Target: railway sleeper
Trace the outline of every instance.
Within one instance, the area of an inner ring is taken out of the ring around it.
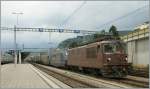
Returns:
[[[90,68],[84,67],[72,66],[68,66],[68,69],[74,71],[86,74],[96,75],[100,75],[104,77],[111,78],[121,78],[125,77],[128,73],[127,74],[126,70],[122,70],[122,67],[116,66],[109,66],[97,69],[98,68]]]

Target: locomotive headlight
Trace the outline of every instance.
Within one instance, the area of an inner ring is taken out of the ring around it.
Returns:
[[[106,59],[109,61],[111,61],[111,58]]]
[[[125,60],[128,61],[128,58],[126,56]]]

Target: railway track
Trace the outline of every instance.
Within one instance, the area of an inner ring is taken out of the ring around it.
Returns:
[[[63,75],[53,71],[48,70],[48,69],[41,66],[39,66],[34,64],[34,66],[46,73],[54,77],[64,83],[68,85],[73,88],[92,88],[90,87],[95,88],[97,87],[81,82],[82,81],[78,81],[76,80]]]
[[[56,68],[54,68],[47,66],[36,64],[33,65],[35,66],[41,70],[56,78],[61,81],[70,86],[74,88],[127,88],[132,87],[127,85],[122,84],[118,84],[111,81],[110,83],[110,81],[106,81],[101,79],[97,79],[92,77],[83,75],[76,73],[70,72],[65,70],[61,70]]]
[[[78,73],[82,74],[96,78],[101,79],[108,81],[110,81],[115,82],[120,84],[121,82],[121,84],[130,85],[137,88],[149,88],[149,79],[147,78],[143,78],[131,76],[127,76],[126,78],[116,79],[111,79],[105,78],[101,76],[92,75],[78,72]]]
[[[132,73],[129,74],[132,76],[142,77],[149,78],[149,71],[136,71]]]
[[[123,84],[132,86],[136,88],[149,88],[149,82],[142,81],[138,81],[133,79],[126,78],[118,79],[111,79],[100,77],[99,77],[95,76],[97,77],[93,76],[94,77],[99,79],[103,79],[103,80],[115,82],[119,84]]]
[[[101,80],[102,79],[102,80],[110,81],[117,84],[123,84],[128,86],[131,86],[135,88],[149,88],[149,80],[148,81],[138,80],[136,79],[129,78],[127,77],[127,78],[122,78],[122,79],[108,79],[108,78],[105,78],[101,76],[95,76],[95,75],[84,74],[84,75],[90,76]],[[110,86],[111,84],[113,85],[112,83],[110,83]],[[83,74],[83,73],[82,73]],[[80,76],[80,75],[79,75]],[[109,84],[109,83],[108,83]]]
[[[116,83],[128,85],[138,88],[149,88],[149,79],[147,78],[141,78],[143,77],[139,78],[141,77],[127,76],[126,78],[116,79],[112,79],[108,78],[110,79],[106,78],[105,78],[101,76],[87,74],[79,72],[76,73],[78,73],[89,76],[96,78],[101,79],[108,81],[116,82]]]
[[[127,84],[132,85],[136,87],[145,88],[149,88],[149,83],[146,83],[133,80],[127,79],[124,79],[117,81],[123,83]]]

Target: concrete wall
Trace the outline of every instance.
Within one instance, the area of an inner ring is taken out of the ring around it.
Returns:
[[[144,38],[136,40],[128,41],[127,43],[128,61],[129,63],[133,63],[133,66],[140,67],[146,67],[149,63],[149,37],[145,37],[147,38]]]

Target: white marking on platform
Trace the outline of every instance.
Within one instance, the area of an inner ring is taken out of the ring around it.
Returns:
[[[45,76],[42,74],[36,69],[31,65],[30,66],[40,77],[44,79],[44,82],[45,80],[47,84],[48,82],[48,86],[49,85],[53,88],[60,88],[58,85],[51,81]]]
[[[71,87],[67,85],[55,78],[51,76],[50,76],[46,73],[36,68],[38,71],[49,79],[62,88],[71,88]],[[33,65],[32,67],[34,67]]]

